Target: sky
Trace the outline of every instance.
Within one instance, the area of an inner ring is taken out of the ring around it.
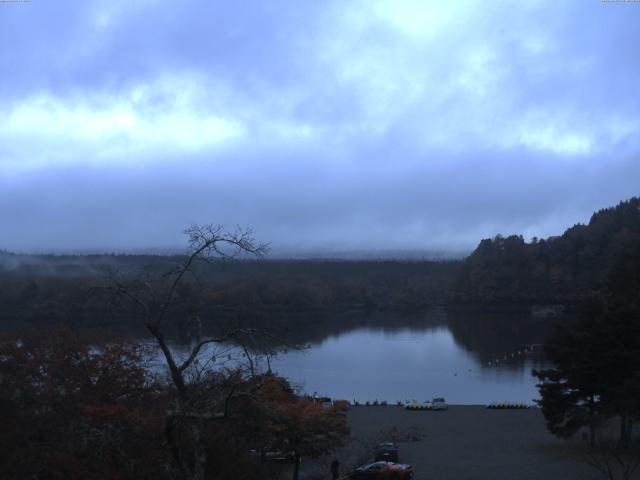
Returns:
[[[587,0],[453,1],[384,0],[288,1],[136,0],[0,2],[0,249],[23,252],[126,251],[183,247],[187,243],[182,231],[192,223],[252,227],[258,240],[271,243],[272,254],[365,251],[470,251],[483,238],[515,233],[525,237],[558,235],[575,223],[587,222],[592,212],[640,193],[640,2]]]

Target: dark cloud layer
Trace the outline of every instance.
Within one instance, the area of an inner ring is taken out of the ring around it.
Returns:
[[[429,1],[343,2],[160,2],[148,0],[139,2],[37,2],[0,6],[0,111],[5,121],[0,122],[0,248],[25,251],[157,248],[183,245],[180,231],[193,222],[251,226],[280,253],[303,251],[471,249],[480,238],[502,233],[544,236],[558,234],[577,221],[586,221],[592,211],[640,193],[640,68],[635,50],[640,43],[640,5],[599,2],[433,2]]]

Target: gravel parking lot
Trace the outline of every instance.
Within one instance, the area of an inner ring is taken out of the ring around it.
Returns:
[[[493,410],[480,406],[451,406],[445,411],[408,411],[398,406],[376,407],[359,406],[350,408],[348,419],[354,440],[360,442],[362,448],[384,437],[393,436],[402,441],[399,445],[401,462],[413,464],[415,471],[415,480],[461,480],[465,479],[526,480],[552,479],[573,480],[588,480],[605,478],[587,464],[579,441],[562,441],[547,432],[543,416],[538,409],[514,410]],[[342,461],[345,471],[356,459],[354,454],[346,449]]]

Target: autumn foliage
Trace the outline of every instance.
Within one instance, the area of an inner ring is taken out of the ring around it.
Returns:
[[[144,479],[181,478],[180,458],[188,454],[190,446],[188,439],[194,419],[177,417],[170,413],[178,397],[171,383],[151,376],[146,364],[148,352],[139,345],[116,340],[90,338],[63,327],[24,334],[1,334],[0,339],[0,469],[3,479]],[[271,373],[245,377],[240,370],[210,372],[189,387],[188,398],[193,401],[194,411],[204,412],[201,401],[220,406],[218,414],[198,419],[207,453],[206,478],[267,478],[272,469],[264,454],[268,452],[289,452],[296,472],[301,456],[316,457],[338,446],[347,430],[345,418],[336,407],[326,408],[310,399],[296,395],[286,380]]]
[[[5,479],[31,478],[68,479],[147,478],[159,473],[162,466],[159,444],[162,434],[162,408],[161,389],[142,366],[143,352],[140,347],[118,342],[104,342],[99,346],[65,328],[57,328],[50,331],[20,335],[3,335],[0,340],[0,447],[0,469]]]

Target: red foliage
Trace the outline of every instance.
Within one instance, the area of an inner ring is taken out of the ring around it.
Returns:
[[[307,398],[297,396],[285,379],[269,374],[246,378],[238,371],[212,372],[190,386],[181,406],[189,414],[168,416],[166,412],[176,410],[176,402],[171,403],[171,389],[151,379],[144,365],[145,352],[139,345],[113,340],[94,342],[66,328],[22,335],[8,334],[0,335],[0,469],[3,479],[119,479],[170,478],[169,472],[179,471],[176,458],[188,458],[193,432],[197,426],[207,450],[207,478],[264,478],[265,465],[256,460],[254,452],[281,451],[294,453],[296,458],[320,455],[339,445],[343,435],[348,431],[345,418],[334,408],[327,409]],[[194,412],[202,417],[187,415]]]
[[[260,393],[258,404],[263,413],[262,427],[266,436],[270,436],[281,448],[291,450],[297,455],[303,455],[315,457],[324,454],[340,445],[344,437],[349,431],[345,416],[340,413],[344,412],[344,406],[336,406],[326,407],[310,398],[302,396],[295,395],[285,378],[274,376],[268,376]]]
[[[162,457],[161,442],[164,404],[160,387],[148,375],[141,363],[145,354],[141,346],[115,341],[92,342],[69,329],[60,327],[49,331],[22,335],[6,334],[0,336],[0,423],[4,426],[0,432],[0,469],[4,478],[58,478],[73,479],[142,478],[159,473],[165,461]]]

